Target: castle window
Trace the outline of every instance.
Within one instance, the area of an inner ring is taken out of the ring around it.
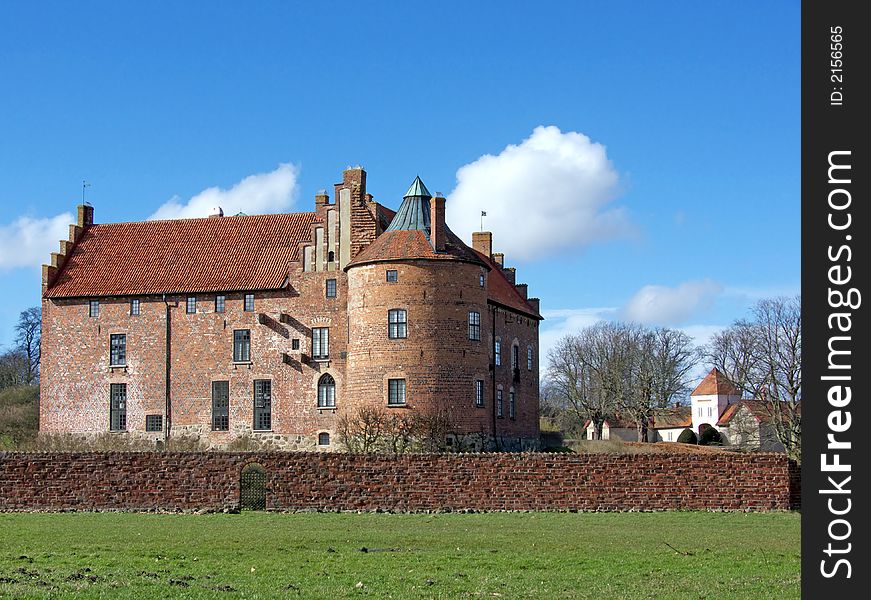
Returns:
[[[312,328],[312,358],[317,359],[327,359],[329,355],[329,328],[321,327],[323,328]]]
[[[272,426],[271,421],[271,380],[254,380],[254,430],[270,430]]]
[[[469,339],[475,341],[480,341],[480,332],[481,328],[480,319],[480,313],[472,310],[469,314]]]
[[[131,299],[130,310],[130,315],[135,316],[140,315],[140,299]]]
[[[326,432],[322,432],[318,434],[318,445],[322,446],[326,446],[330,445],[330,434]]]
[[[513,389],[509,391],[509,419],[516,419],[516,397],[515,392]]]
[[[99,300],[90,300],[89,303],[89,317],[98,317],[99,313]]]
[[[246,329],[242,330],[234,330],[233,358],[233,362],[250,362],[250,353],[251,345],[250,330]]]
[[[512,369],[519,369],[519,346],[515,345],[512,345]]]
[[[126,366],[126,334],[112,334],[110,337],[110,366]]]
[[[300,341],[298,338],[294,338],[291,342],[291,349],[294,350],[299,350],[300,348]]]
[[[225,308],[226,296],[222,295],[216,295],[215,300],[215,313],[221,313],[225,312]]]
[[[533,350],[532,346],[528,346],[527,355],[527,367],[529,371],[533,371]]]
[[[504,418],[503,403],[503,389],[497,389],[496,396],[496,400],[497,418]]]
[[[227,431],[229,428],[229,381],[212,381],[212,430],[219,431]]]
[[[484,406],[484,382],[481,380],[475,380],[475,405],[480,408]]]
[[[405,309],[393,309],[388,311],[388,337],[391,339],[407,338],[407,314]]]
[[[248,293],[250,294],[245,294],[244,299],[243,311],[251,312],[254,311],[254,293]]]
[[[146,415],[145,426],[146,432],[161,432],[163,429],[163,415],[159,414],[154,414],[150,415]]]
[[[110,431],[126,431],[126,411],[127,385],[123,383],[119,384],[110,384]]]
[[[334,262],[335,260],[335,255],[334,251],[329,251],[328,254],[328,262]]]
[[[673,432],[669,431],[667,433],[667,441],[673,441],[672,436],[673,436]]]
[[[398,280],[398,271],[396,270],[387,270],[386,273],[386,281],[389,282],[397,282]]]
[[[485,287],[485,276],[484,274],[480,274],[479,277],[479,284],[481,288]]]
[[[186,300],[186,314],[192,314],[196,313],[196,296],[188,296]]]
[[[324,374],[320,379],[318,383],[318,393],[317,404],[318,408],[335,408],[336,404],[335,389],[335,382],[333,377],[328,374]]]
[[[325,289],[326,298],[337,298],[337,279],[327,279],[326,282],[326,291]]]
[[[495,365],[500,367],[501,363],[501,341],[496,339],[495,343],[495,347],[494,351],[495,355]]]
[[[712,417],[712,407],[708,407],[708,417]]]
[[[388,379],[388,406],[402,406],[406,404],[406,379]]]
[[[703,416],[703,409],[702,407],[698,407],[698,416],[701,417]]]

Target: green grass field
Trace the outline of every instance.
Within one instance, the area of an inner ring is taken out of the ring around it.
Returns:
[[[259,514],[168,515],[112,513],[0,514],[0,597],[239,598],[477,598],[716,599],[799,599],[800,563],[800,516],[796,513],[524,513],[405,515],[383,514]]]

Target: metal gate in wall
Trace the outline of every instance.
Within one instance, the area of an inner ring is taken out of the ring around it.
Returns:
[[[260,464],[254,463],[250,463],[243,468],[241,473],[240,488],[240,510],[262,510],[266,509],[267,476],[266,470]]]

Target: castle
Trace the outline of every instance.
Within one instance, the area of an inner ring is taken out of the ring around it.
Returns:
[[[244,435],[261,438],[278,447],[301,450],[339,450],[339,417],[362,406],[395,414],[448,412],[454,434],[481,434],[484,446],[506,450],[536,447],[539,433],[539,299],[527,297],[527,285],[515,283],[515,273],[493,249],[491,232],[474,232],[471,248],[458,238],[445,224],[445,197],[431,195],[419,177],[415,179],[396,212],[375,201],[366,189],[366,172],[361,168],[346,169],[331,201],[326,191],[315,195],[315,212],[226,217],[219,208],[205,218],[96,224],[91,205],[79,205],[77,222],[42,271],[42,347],[39,431],[88,435],[112,432],[161,440],[185,433],[219,448]]]

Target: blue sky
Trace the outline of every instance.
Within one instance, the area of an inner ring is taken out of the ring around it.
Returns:
[[[799,292],[800,2],[608,2],[184,3],[0,3],[0,157],[0,277],[0,347],[9,344],[18,312],[40,302],[39,266],[58,243],[48,237],[80,201],[83,178],[98,222],[128,221],[182,213],[210,200],[246,206],[246,212],[312,209],[314,192],[338,182],[345,166],[360,164],[367,169],[369,192],[394,209],[417,173],[431,190],[448,194],[449,222],[460,234],[484,209],[497,246],[543,304],[543,344],[598,318],[624,318],[683,328],[701,339],[742,315],[758,297]]]

